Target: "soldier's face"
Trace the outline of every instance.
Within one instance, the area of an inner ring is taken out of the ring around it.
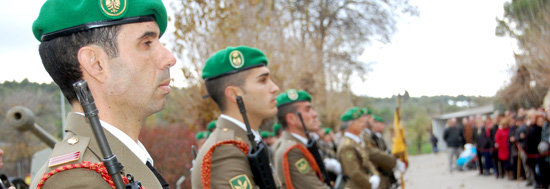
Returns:
[[[147,116],[159,111],[163,108],[166,102],[165,96],[170,92],[170,76],[169,69],[175,64],[176,60],[172,54],[160,43],[159,39],[160,31],[156,22],[145,22],[122,25],[117,38],[119,56],[109,60],[109,65],[111,73],[107,85],[107,90],[111,100],[108,103],[124,108],[137,114],[143,114]]]
[[[306,101],[300,101],[302,102],[298,102],[294,103],[298,112],[301,112],[305,124],[307,129],[312,132],[314,132],[320,130],[320,121],[319,121],[317,112],[312,108],[312,104],[310,102]],[[302,130],[301,123],[299,123],[300,127]]]
[[[244,86],[243,85],[244,94],[242,95],[245,106],[249,115],[255,116],[262,119],[273,117],[277,113],[276,100],[276,95],[279,90],[278,86],[272,81],[270,77],[270,73],[268,68],[264,66],[256,68],[254,68],[248,71],[251,72],[247,75]]]

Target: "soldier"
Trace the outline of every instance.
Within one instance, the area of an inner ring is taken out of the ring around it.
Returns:
[[[256,142],[262,141],[257,131],[261,124],[262,120],[273,117],[277,111],[276,95],[280,89],[270,78],[270,73],[267,67],[268,61],[264,53],[257,49],[244,46],[226,48],[217,52],[207,60],[202,73],[202,77],[205,81],[207,92],[221,110],[221,114],[217,121],[217,128],[211,135],[200,149],[192,173],[192,188],[198,189],[203,188],[256,188],[247,155],[248,150],[251,146],[251,141],[247,138],[245,125],[236,100],[236,96],[241,96],[244,101],[250,126],[254,133]]]
[[[207,128],[208,132],[212,133],[216,128],[216,126],[217,120],[212,120],[214,121],[209,122],[207,126]]]
[[[351,179],[347,183],[347,187],[353,189],[363,188],[368,189],[373,189],[378,188],[380,181],[379,173],[369,159],[369,154],[362,145],[360,135],[366,123],[368,118],[365,111],[362,108],[354,107],[347,110],[341,117],[342,123],[346,129],[343,137],[338,147],[337,156],[341,163],[343,173]]]
[[[369,157],[372,162],[377,168],[380,173],[381,177],[380,189],[390,188],[393,182],[394,183],[398,181],[394,179],[393,172],[395,170],[404,172],[406,167],[404,163],[400,160],[396,158],[385,150],[381,150],[378,146],[379,141],[375,140],[376,134],[370,129],[374,129],[377,125],[382,124],[383,120],[381,117],[374,115],[369,115],[370,119],[367,123],[362,134],[363,141],[365,150],[369,151]]]
[[[201,131],[196,134],[196,141],[198,148],[202,148],[201,147],[209,136],[211,134],[207,131]]]
[[[312,108],[311,101],[311,96],[306,92],[302,90],[289,89],[284,93],[277,96],[277,105],[278,109],[277,116],[279,123],[281,123],[283,131],[279,140],[279,144],[275,151],[274,164],[277,175],[281,175],[283,188],[331,188],[322,181],[321,170],[317,164],[312,153],[308,151],[306,145],[308,141],[305,131],[299,118],[296,113],[299,112],[302,114],[304,123],[308,130],[318,130],[320,127],[320,122],[317,117],[317,112]]]
[[[387,152],[387,146],[384,140],[383,139],[382,134],[385,129],[384,120],[380,117],[375,115],[371,116],[373,117],[372,133],[371,137],[375,144],[378,149],[384,152]]]
[[[163,45],[159,40],[167,25],[167,15],[162,0],[124,1],[106,1],[84,0],[78,2],[67,0],[48,0],[44,4],[32,27],[35,38],[40,41],[39,51],[44,67],[75,110],[68,115],[64,139],[56,144],[47,163],[37,173],[31,184],[31,188],[108,188],[112,186],[103,179],[102,175],[91,170],[101,166],[101,153],[88,121],[83,114],[83,110],[77,98],[72,85],[79,80],[86,80],[94,97],[106,138],[113,152],[124,167],[122,171],[123,175],[131,174],[147,188],[168,188],[168,184],[153,167],[153,160],[145,148],[137,139],[146,118],[163,109],[166,103],[166,97],[170,90],[170,81],[169,68],[175,64],[176,59]],[[73,166],[84,166],[88,169],[69,169]]]
[[[341,174],[341,165],[337,159],[336,154],[336,145],[334,142],[333,136],[332,129],[328,128],[323,128],[321,133],[322,134],[320,138],[321,138],[318,142],[319,149],[324,159],[323,160],[324,163],[328,173],[328,177],[329,177],[331,181],[336,181],[337,177]]]

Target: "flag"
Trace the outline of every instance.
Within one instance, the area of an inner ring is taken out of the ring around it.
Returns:
[[[404,130],[400,120],[400,109],[399,106],[396,110],[394,117],[394,135],[392,141],[393,141],[392,150],[393,151],[391,151],[394,156],[398,158],[402,161],[408,166],[408,159],[407,146],[405,140]]]

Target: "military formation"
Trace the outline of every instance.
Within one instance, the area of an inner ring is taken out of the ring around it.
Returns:
[[[177,61],[159,40],[167,28],[167,16],[165,7],[161,0],[142,0],[138,1],[116,0],[84,0],[77,2],[66,0],[49,0],[44,3],[32,29],[35,37],[40,43],[39,50],[43,65],[73,107],[73,112],[68,115],[64,138],[56,143],[48,160],[32,180],[30,188],[120,188],[119,181],[127,188],[170,188],[168,184],[154,167],[154,162],[147,150],[137,138],[146,118],[164,108],[170,88],[170,69]],[[391,188],[398,186],[394,171],[405,172],[405,164],[391,155],[382,137],[385,122],[366,108],[352,107],[342,113],[340,132],[336,133],[329,128],[323,128],[313,104],[313,97],[304,90],[289,89],[282,92],[272,80],[266,55],[260,49],[244,46],[236,46],[219,50],[206,61],[201,73],[209,96],[217,105],[222,115],[208,124],[207,130],[196,134],[198,148],[191,173],[191,188],[230,188],[234,189],[263,188]],[[75,89],[75,83],[85,79],[92,97],[93,110],[88,109],[90,100]],[[258,130],[263,122],[277,118],[270,132]],[[102,132],[91,129],[99,124]],[[115,155],[107,157],[107,148]],[[98,123],[93,122],[93,116],[98,118]]]

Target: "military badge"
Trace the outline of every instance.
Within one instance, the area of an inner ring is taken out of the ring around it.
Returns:
[[[75,161],[80,159],[81,152],[79,151],[77,152],[71,153],[55,157],[51,158],[48,163],[48,167],[52,167],[63,164]]]
[[[115,18],[122,17],[126,11],[126,0],[101,0],[99,1],[101,9],[105,16]]]
[[[305,174],[309,172],[310,171],[310,167],[308,162],[303,158],[302,158],[296,162],[295,165],[299,172],[303,174]]]
[[[241,68],[244,64],[244,57],[240,51],[236,50],[235,50],[231,52],[229,56],[230,62],[232,66],[232,67],[237,68]]]
[[[251,189],[251,184],[249,179],[245,174],[241,174],[229,180],[229,183],[232,189]]]
[[[299,96],[296,90],[292,89],[289,89],[287,93],[288,93],[288,98],[293,101],[298,99]]]

